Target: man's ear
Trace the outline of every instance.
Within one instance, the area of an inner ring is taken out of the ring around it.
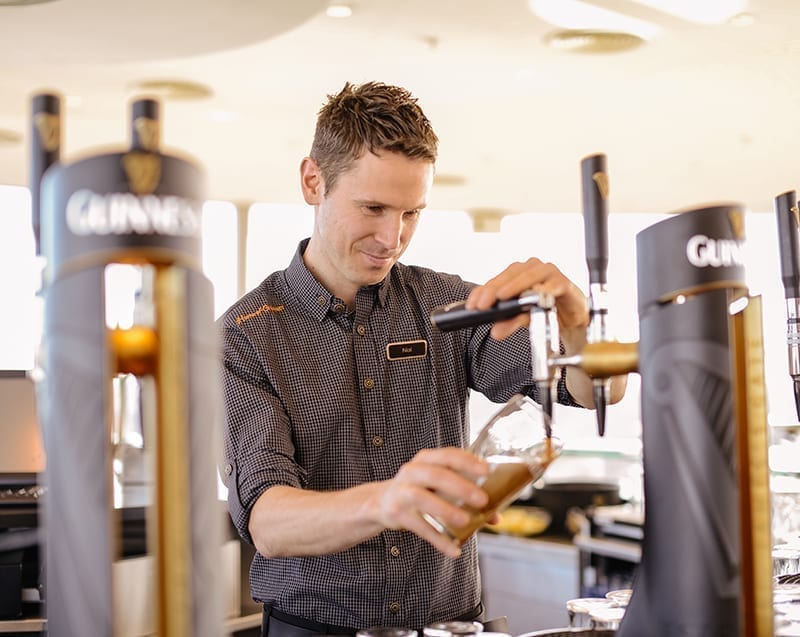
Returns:
[[[324,183],[318,166],[314,160],[309,157],[305,157],[302,161],[300,166],[301,182],[301,188],[306,203],[310,205],[317,205],[321,202],[324,192]]]

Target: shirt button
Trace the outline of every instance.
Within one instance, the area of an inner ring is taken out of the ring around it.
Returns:
[[[226,464],[225,469],[225,474],[230,476],[232,474],[233,470],[232,464],[228,463],[230,464]]]
[[[367,378],[363,380],[363,385],[366,389],[370,389],[374,388],[375,384],[374,380],[371,378]]]
[[[401,605],[397,602],[391,602],[389,605],[389,612],[393,614],[397,614],[399,613],[401,609]]]
[[[339,314],[343,313],[346,309],[345,305],[341,303],[336,303],[333,308],[334,312],[338,314]]]
[[[372,443],[374,447],[380,447],[384,444],[384,440],[381,436],[377,435],[372,438]]]
[[[400,548],[397,546],[392,546],[390,550],[390,554],[394,557],[399,557],[400,553]]]
[[[319,296],[317,299],[317,301],[318,305],[322,306],[326,305],[327,301],[327,299],[323,296]]]
[[[357,329],[357,333],[362,336],[364,336],[366,332],[366,327],[363,325],[358,325],[356,329]]]

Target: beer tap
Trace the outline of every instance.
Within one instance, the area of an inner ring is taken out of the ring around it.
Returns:
[[[58,94],[44,93],[33,97],[32,103],[30,168],[31,182],[38,185],[47,169],[60,160],[61,142],[61,98]],[[36,254],[41,255],[40,200],[40,192],[38,188],[31,188],[32,225],[35,243]]]
[[[589,324],[587,330],[587,343],[601,343],[609,338],[607,323],[608,311],[607,295],[608,235],[607,225],[609,184],[606,166],[606,156],[601,153],[584,158],[581,162],[581,171],[585,248],[585,256],[589,274]],[[602,437],[605,432],[605,415],[610,396],[610,381],[609,377],[595,376],[592,379],[594,402],[597,420],[598,435]]]
[[[788,191],[778,195],[775,199],[779,245],[781,273],[784,289],[787,323],[787,330],[786,334],[789,372],[793,380],[795,407],[800,420],[800,249],[798,245],[798,230],[800,219],[795,191]]]
[[[606,407],[610,398],[610,377],[638,371],[638,344],[611,341],[607,323],[608,315],[607,291],[608,239],[607,216],[608,181],[605,155],[599,154],[585,157],[581,162],[586,261],[589,273],[590,288],[589,299],[589,323],[587,327],[587,343],[578,354],[562,355],[559,347],[554,298],[528,290],[518,298],[498,302],[488,310],[467,310],[463,301],[434,309],[430,319],[440,330],[447,331],[509,318],[530,311],[530,334],[533,377],[541,404],[548,415],[548,435],[550,435],[549,421],[552,417],[555,369],[569,366],[579,368],[591,378],[599,435],[604,436]]]
[[[114,152],[90,155],[69,163],[59,161],[61,119],[58,95],[42,94],[32,98],[31,181],[33,224],[45,269],[42,282],[43,328],[37,398],[46,455],[43,548],[46,576],[48,633],[54,636],[121,635],[129,627],[118,599],[124,599],[125,582],[117,581],[115,564],[121,562],[128,524],[123,510],[142,509],[146,522],[147,588],[152,609],[142,630],[165,637],[216,637],[223,633],[224,614],[216,571],[223,530],[216,488],[216,441],[220,396],[216,378],[215,328],[213,321],[213,287],[201,269],[201,209],[205,199],[203,171],[194,162],[159,151],[159,104],[144,98],[131,104],[131,145]],[[125,463],[116,415],[135,405],[134,428],[143,442],[135,462]],[[124,485],[134,475],[145,496],[127,501]],[[134,388],[135,402],[121,389],[124,385]]]
[[[547,417],[545,421],[545,429],[548,439],[552,434],[551,422],[553,413],[554,367],[550,362],[559,350],[558,327],[555,318],[555,301],[553,295],[532,291],[527,291],[517,298],[497,302],[492,308],[484,310],[467,309],[464,302],[457,302],[437,308],[430,315],[431,322],[442,331],[450,331],[514,317],[527,311],[530,316],[529,332],[531,345],[532,379],[537,389],[537,395]]]

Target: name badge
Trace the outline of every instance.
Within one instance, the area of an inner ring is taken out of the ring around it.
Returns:
[[[388,360],[412,359],[425,357],[427,354],[428,345],[426,340],[416,340],[414,341],[407,341],[391,343],[387,344],[386,349],[386,356]]]

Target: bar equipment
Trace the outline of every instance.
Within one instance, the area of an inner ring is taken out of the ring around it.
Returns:
[[[581,367],[592,379],[638,371],[642,378],[642,404],[645,519],[641,562],[638,567],[629,604],[615,634],[619,636],[773,637],[770,503],[767,458],[767,429],[760,297],[750,295],[745,283],[742,255],[745,209],[737,204],[721,204],[681,211],[637,234],[638,309],[641,335],[638,343],[588,342],[579,355],[548,357],[548,365]],[[461,327],[497,320],[490,311],[473,313],[474,323],[461,316]],[[567,631],[529,634],[556,635]]]
[[[0,370],[0,441],[0,523],[0,628],[3,620],[21,617],[26,613],[41,615],[42,592],[38,524],[38,506],[43,490],[38,484],[39,474],[44,469],[44,455],[36,410],[34,382],[25,371]]]
[[[224,513],[217,500],[218,419],[221,412],[218,392],[212,286],[200,269],[200,214],[203,198],[203,173],[192,162],[160,152],[159,102],[149,99],[136,100],[131,107],[131,147],[120,152],[89,156],[68,164],[58,162],[59,96],[52,94],[33,97],[32,174],[34,228],[41,227],[37,242],[46,261],[43,283],[45,317],[40,362],[42,377],[37,397],[46,455],[44,510],[48,634],[55,636],[112,635],[125,634],[114,613],[114,598],[124,597],[127,583],[115,583],[112,566],[120,558],[123,530],[118,510],[126,510],[126,479],[134,475],[139,488],[136,503],[146,512],[147,553],[153,560],[148,590],[155,610],[149,630],[156,635],[182,637],[223,634],[222,596],[218,577]]]
[[[35,243],[36,255],[41,255],[40,234],[41,191],[39,187],[39,181],[46,170],[60,159],[62,137],[60,112],[61,100],[56,94],[40,94],[34,96],[32,100],[32,112],[30,136],[32,147],[30,158],[32,225]]]
[[[531,342],[532,370],[532,379],[537,389],[537,395],[546,415],[544,425],[547,437],[551,437],[551,426],[555,372],[556,368],[549,362],[559,350],[558,337],[558,326],[553,312],[554,300],[551,295],[528,291],[518,298],[499,302],[492,308],[482,311],[466,309],[465,302],[457,302],[435,309],[431,314],[430,319],[433,324],[443,331],[450,331],[482,323],[495,321],[516,316],[527,311],[530,317],[529,333]]]
[[[598,154],[585,157],[581,163],[586,256],[590,282],[590,320],[587,330],[587,343],[580,353],[568,356],[560,354],[554,299],[550,295],[528,290],[517,299],[502,300],[487,310],[466,310],[464,302],[458,302],[435,309],[430,317],[433,324],[444,332],[510,318],[526,311],[530,313],[530,333],[533,379],[537,389],[537,396],[552,421],[552,403],[556,377],[561,367],[571,366],[582,369],[592,380],[599,435],[605,434],[605,411],[608,400],[610,377],[637,371],[637,343],[625,343],[611,340],[608,325],[607,281],[608,249],[607,215],[608,181],[605,155]]]
[[[640,232],[637,238],[638,301],[640,326],[639,369],[642,379],[643,452],[645,483],[645,520],[642,559],[637,571],[633,592],[618,634],[622,636],[647,634],[655,626],[661,635],[772,635],[772,577],[766,417],[760,297],[749,296],[745,283],[742,253],[745,208],[735,204],[723,204],[681,212]]]
[[[589,275],[589,324],[587,328],[587,343],[601,343],[609,339],[609,331],[607,323],[608,307],[607,295],[608,239],[607,225],[609,185],[606,156],[601,154],[585,157],[581,162],[581,175],[586,263]],[[609,400],[610,380],[601,376],[592,377],[593,395],[599,436],[604,436],[606,406]]]
[[[800,227],[800,218],[795,191],[787,191],[775,197],[775,209],[777,220],[781,274],[784,290],[787,321],[787,332],[786,336],[789,373],[793,381],[794,395],[797,414],[800,420],[800,251],[798,235],[798,227]]]

